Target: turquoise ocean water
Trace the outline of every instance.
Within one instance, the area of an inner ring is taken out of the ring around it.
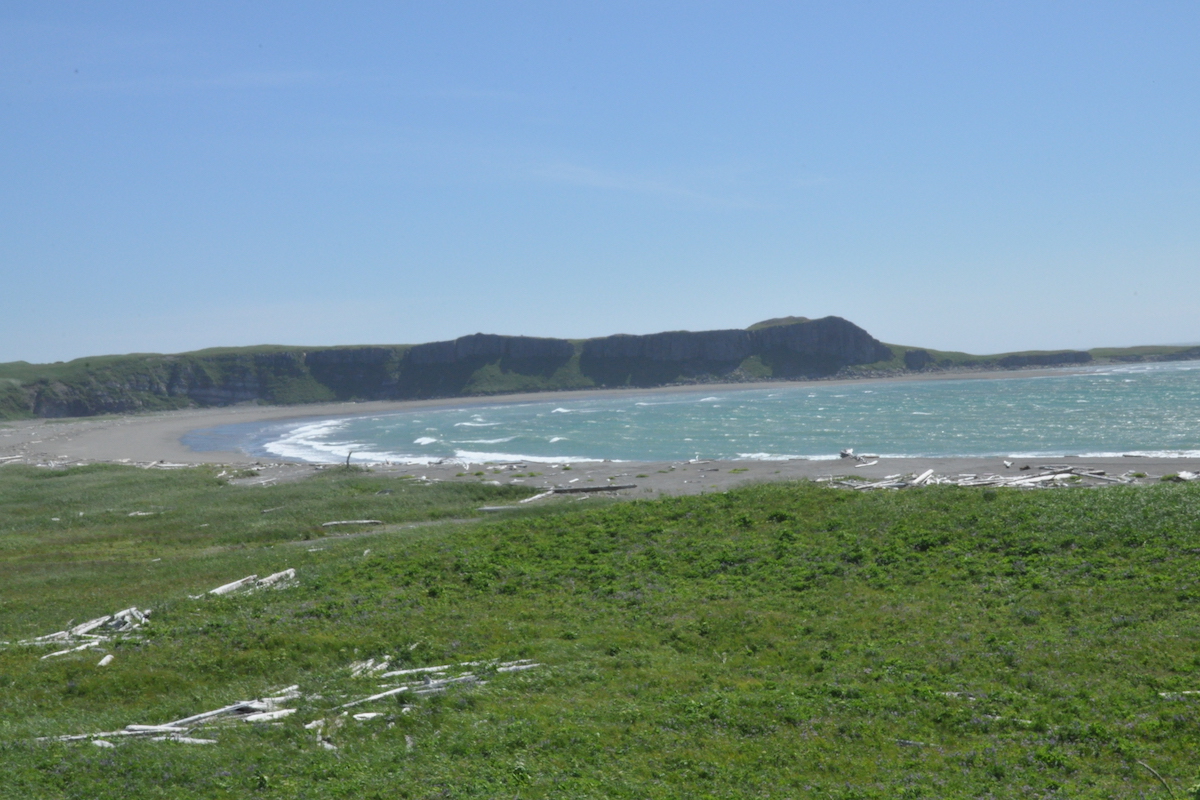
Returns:
[[[992,379],[775,384],[765,388],[719,387],[704,393],[630,392],[611,397],[512,403],[359,416],[234,425],[191,432],[183,441],[196,450],[239,450],[255,456],[325,462],[342,461],[351,450],[357,462],[387,461],[420,464],[451,458],[462,462],[628,460],[836,458],[842,447],[889,457],[1106,455],[1127,453],[1200,458],[1200,361],[1095,368],[1073,373]]]

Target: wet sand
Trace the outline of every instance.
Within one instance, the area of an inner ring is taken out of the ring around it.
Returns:
[[[730,391],[801,385],[795,381],[774,383],[693,385],[633,390],[597,390],[396,402],[337,403],[299,406],[248,405],[109,417],[56,420],[30,420],[0,423],[0,465],[18,463],[60,466],[76,463],[113,462],[162,467],[208,463],[254,468],[259,474],[246,483],[268,483],[300,479],[322,468],[316,465],[259,458],[238,452],[195,452],[181,443],[181,437],[193,430],[231,424],[279,421],[320,417],[366,415],[429,408],[488,406],[499,404],[575,400],[601,396]],[[826,460],[675,462],[594,462],[570,466],[539,464],[507,465],[377,465],[372,468],[384,474],[423,476],[431,480],[499,481],[539,488],[636,484],[636,488],[619,491],[619,495],[650,496],[722,491],[739,484],[754,481],[853,476],[870,480],[933,469],[937,475],[994,474],[1017,475],[1023,466],[1068,464],[1102,470],[1113,477],[1135,471],[1146,474],[1145,483],[1182,470],[1200,472],[1200,460],[1133,457],[1083,459],[1068,457],[1017,460],[1007,469],[1000,458],[923,458],[883,459],[871,466],[860,466],[850,459]],[[939,373],[881,380],[951,380],[1062,375],[1067,370],[1025,370],[996,372]],[[824,384],[871,382],[861,380],[820,382]]]

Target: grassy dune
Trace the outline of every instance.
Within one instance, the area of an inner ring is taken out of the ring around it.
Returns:
[[[0,467],[0,640],[17,640],[133,604],[155,609],[143,640],[117,644],[112,665],[98,669],[99,651],[39,661],[40,650],[11,646],[0,650],[0,796],[29,798],[352,797],[1166,797],[1149,764],[1181,798],[1200,768],[1200,695],[1173,694],[1200,689],[1200,574],[1200,486],[1025,492],[934,487],[916,492],[859,494],[804,484],[763,485],[724,494],[646,502],[556,502],[511,519],[462,522],[479,506],[522,497],[519,488],[419,483],[334,471],[306,483],[266,487],[232,486],[208,469],[163,473],[108,467],[52,472]],[[540,669],[490,677],[487,685],[417,700],[407,712],[395,698],[369,705],[384,717],[334,724],[327,751],[304,726],[346,699],[378,691],[379,679],[351,677],[351,661],[388,654],[407,667],[486,659],[535,659]],[[300,711],[277,725],[237,724],[196,733],[220,740],[212,746],[130,740],[115,748],[32,742],[37,737],[168,721],[291,684],[301,686]],[[288,567],[299,572],[294,588],[225,597],[187,598],[226,580]],[[432,524],[349,538],[322,538],[319,522],[354,517]]]

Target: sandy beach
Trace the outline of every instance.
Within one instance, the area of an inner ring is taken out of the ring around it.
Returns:
[[[253,468],[259,473],[247,483],[269,483],[299,479],[322,468],[318,465],[263,459],[238,452],[196,452],[181,443],[181,437],[194,430],[238,423],[268,422],[321,417],[369,415],[429,408],[488,406],[536,401],[575,400],[591,397],[762,389],[772,383],[695,385],[631,390],[617,389],[393,402],[336,403],[298,406],[249,405],[94,418],[21,420],[0,424],[0,465],[20,463],[59,466],[78,463],[109,462],[164,467],[210,463]],[[1144,483],[1183,470],[1200,471],[1200,459],[1174,459],[1127,456],[1114,458],[1065,458],[1017,461],[1007,468],[1000,458],[919,458],[883,459],[869,466],[849,460],[823,460],[671,462],[593,462],[571,466],[539,464],[515,465],[378,465],[376,471],[441,480],[494,480],[533,487],[622,485],[633,484],[637,488],[622,490],[621,495],[646,496],[721,491],[749,481],[809,479],[844,476],[869,479],[934,470],[937,475],[1012,474],[1050,464],[1071,464],[1105,471],[1109,475],[1145,473]],[[1026,370],[997,372],[938,373],[881,380],[961,380],[1065,374],[1065,370]],[[865,383],[866,379],[820,383]],[[795,387],[795,381],[777,384]]]

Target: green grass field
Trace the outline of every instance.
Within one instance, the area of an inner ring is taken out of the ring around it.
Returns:
[[[477,520],[479,505],[508,503],[527,493],[514,488],[421,483],[332,470],[303,483],[264,487],[230,486],[208,467],[171,473],[101,466],[56,472],[0,467],[0,640],[16,641],[135,604],[154,609],[142,640],[116,643],[111,666],[97,667],[102,650],[39,661],[45,650],[9,645],[0,652],[0,798],[751,797],[891,798],[1002,797],[1169,797],[1152,768],[1183,798],[1200,770],[1200,695],[1178,694],[1200,690],[1200,486],[1022,491],[937,487],[901,493],[853,493],[804,484],[773,484],[699,497],[634,502],[568,501]],[[352,661],[387,655],[404,666],[529,657],[542,667],[402,705],[395,697],[357,708],[384,714],[364,723],[335,716],[340,702],[377,691],[380,679],[350,676]],[[35,738],[160,723],[266,693],[299,683],[299,712],[274,725],[239,723],[196,731],[213,745],[127,740],[108,750],[85,743],[36,743]],[[296,568],[296,586],[244,595],[188,599],[227,580]],[[393,526],[372,536],[322,537],[321,521],[373,517]],[[303,724],[327,718],[328,751]]]

